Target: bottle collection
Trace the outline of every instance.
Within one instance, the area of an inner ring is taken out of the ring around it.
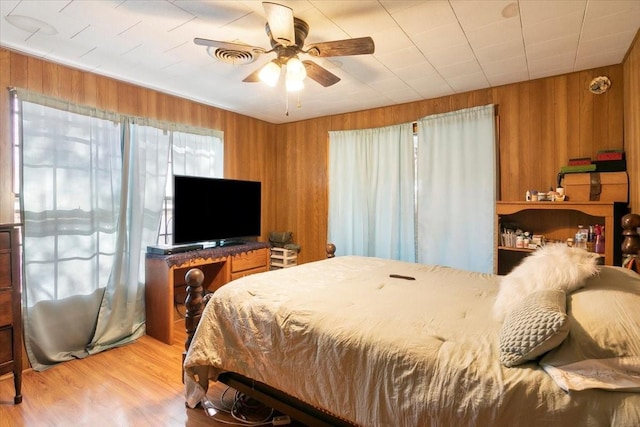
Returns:
[[[573,240],[573,246],[587,250],[587,251],[601,254],[604,253],[604,226],[597,224],[591,225],[587,228],[582,225],[578,225],[578,229]],[[570,240],[568,240],[567,244],[571,244]]]
[[[604,226],[597,224],[586,227],[580,224],[574,237],[571,237],[566,240],[566,245],[584,249],[590,252],[604,254],[605,249],[604,230]],[[544,235],[534,234],[516,227],[505,225],[501,231],[501,246],[505,247],[521,249],[535,249],[553,241],[546,240]]]

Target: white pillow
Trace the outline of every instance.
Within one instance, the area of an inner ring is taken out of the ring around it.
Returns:
[[[554,371],[562,373],[563,383],[558,383],[562,388],[577,390],[588,388],[602,388],[620,390],[629,390],[629,385],[638,380],[640,369],[640,275],[621,267],[605,266],[598,275],[587,280],[586,287],[567,297],[567,311],[570,327],[569,336],[562,344],[541,359],[540,364],[548,372]],[[606,366],[605,375],[600,370],[599,365]],[[556,376],[552,375],[557,382]]]

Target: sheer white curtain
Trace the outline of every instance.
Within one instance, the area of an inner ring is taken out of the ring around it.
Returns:
[[[123,189],[120,195],[118,218],[118,230],[113,265],[100,310],[95,333],[89,347],[89,353],[95,353],[134,340],[145,333],[144,290],[144,266],[146,246],[155,244],[162,212],[162,206],[167,176],[167,166],[169,158],[170,132],[158,128],[132,123],[125,119],[123,143],[124,159],[122,179]]]
[[[205,135],[196,133],[195,129],[188,132],[174,131],[172,138],[172,155],[173,173],[177,175],[182,175],[208,177],[223,177],[224,155],[223,135],[222,131],[212,131]]]
[[[122,157],[120,147],[121,130],[118,122],[74,113],[27,102],[22,102],[22,210],[24,226],[25,336],[26,348],[33,367],[38,371],[58,362],[87,355],[86,348],[94,332],[98,312],[113,264],[116,245]]]
[[[350,254],[415,261],[414,226],[414,152],[412,123],[372,129],[330,132],[329,167],[329,198],[328,239],[336,245],[338,255]]]
[[[494,105],[489,105],[421,118],[418,122],[417,207],[418,263],[435,264],[488,273],[493,272],[494,219],[497,177],[496,168],[496,142]]]
[[[144,305],[143,254],[147,244],[155,244],[167,173],[169,134],[150,127],[121,125],[117,116],[25,92],[19,92],[21,111],[21,207],[24,226],[25,343],[33,369],[42,370],[59,363],[131,341],[144,333]]]

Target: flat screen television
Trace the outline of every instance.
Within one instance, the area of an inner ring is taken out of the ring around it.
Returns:
[[[261,235],[261,182],[251,181],[174,175],[173,228],[173,240],[175,245],[195,243],[214,242],[218,244],[228,243],[236,243]]]

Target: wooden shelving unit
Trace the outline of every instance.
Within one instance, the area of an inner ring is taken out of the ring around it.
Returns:
[[[562,241],[574,236],[579,224],[586,226],[597,224],[605,225],[605,241],[604,264],[611,265],[620,265],[622,236],[621,218],[627,211],[626,203],[610,202],[509,202],[499,201],[496,205],[495,227],[496,233],[494,260],[494,272],[498,274],[506,274],[518,264],[532,250],[500,246],[500,239],[501,225],[507,223],[517,224],[524,230],[537,234],[544,235],[547,240]]]

